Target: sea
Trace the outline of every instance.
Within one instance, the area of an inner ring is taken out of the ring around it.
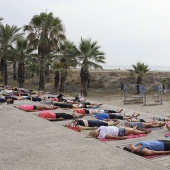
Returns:
[[[103,69],[108,69],[111,70],[109,69],[123,70],[133,69],[132,65],[109,65],[106,64],[102,65]],[[147,67],[151,70],[149,71],[161,71],[170,72],[170,66],[149,66]]]

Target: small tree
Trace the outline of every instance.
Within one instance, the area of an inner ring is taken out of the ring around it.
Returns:
[[[136,80],[137,88],[137,94],[141,93],[140,92],[139,89],[139,85],[143,84],[142,83],[143,76],[144,78],[146,76],[150,73],[148,73],[150,69],[149,70],[148,65],[144,65],[146,64],[139,62],[138,61],[136,65],[132,65],[133,69],[129,69],[128,71],[130,72],[130,75],[137,77],[137,82]]]

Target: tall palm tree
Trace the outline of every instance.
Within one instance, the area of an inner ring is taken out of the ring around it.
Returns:
[[[68,41],[70,40],[65,40],[64,43],[60,43],[60,49],[59,47],[60,54],[57,56],[61,67],[60,71],[61,75],[60,81],[60,86],[59,90],[60,92],[64,92],[65,88],[65,83],[68,75],[68,71],[69,72],[71,67],[75,67],[77,64],[78,63],[76,55],[77,50],[76,47],[73,42]]]
[[[25,62],[26,58],[30,57],[32,50],[28,48],[28,41],[26,39],[22,38],[21,38],[17,40],[16,47],[17,54],[18,66],[18,80],[17,78],[19,86],[19,87],[23,87],[25,80]]]
[[[62,67],[61,63],[60,63],[57,61],[53,61],[52,66],[53,70],[55,70],[54,85],[54,92],[58,93],[60,91],[61,77],[61,71]]]
[[[9,62],[11,62],[13,66],[13,80],[17,80],[17,53],[18,51],[14,48],[13,47],[9,50],[8,57]]]
[[[1,52],[2,52],[1,55],[2,55],[1,58],[1,63],[2,71],[4,79],[4,84],[7,85],[8,83],[8,79],[7,62],[8,57],[7,53],[8,49],[10,49],[14,43],[15,43],[18,38],[22,36],[22,33],[19,33],[20,30],[21,29],[16,26],[12,25],[13,26],[8,25],[8,24],[4,26],[3,24],[0,24],[0,36]]]
[[[44,13],[40,13],[40,15],[34,15],[29,24],[24,26],[24,31],[26,31],[29,33],[27,37],[29,41],[29,45],[36,50],[38,50],[39,58],[39,90],[44,90],[45,88],[45,71],[46,59],[49,53],[56,49],[58,48],[58,43],[64,39],[65,39],[64,31],[65,33],[64,27],[61,20],[57,17],[58,18],[53,17],[53,13],[48,13],[50,14]]]
[[[139,94],[140,93],[139,88],[139,87],[142,83],[142,81],[143,77],[147,76],[149,74],[149,70],[151,70],[147,67],[149,66],[144,64],[145,63],[137,62],[137,63],[135,66],[134,64],[132,65],[133,69],[129,69],[128,71],[130,72],[130,75],[138,77],[137,78],[137,82],[136,80],[137,88],[137,94]]]
[[[91,39],[82,39],[81,37],[81,42],[80,42],[77,54],[78,54],[78,58],[80,63],[79,64],[81,67],[80,78],[81,76],[81,82],[83,93],[86,97],[87,95],[87,90],[88,82],[90,78],[89,68],[98,68],[102,69],[101,63],[105,63],[105,59],[104,52],[100,51],[100,46],[98,46],[96,41],[92,41]]]

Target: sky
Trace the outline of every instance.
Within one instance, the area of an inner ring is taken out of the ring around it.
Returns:
[[[5,19],[1,22],[4,24],[14,25],[21,27],[28,24],[34,15],[38,15],[42,12],[52,12],[55,17],[59,17],[66,29],[66,33],[67,39],[73,42],[78,46],[80,42],[81,37],[85,39],[91,38],[93,41],[97,41],[101,51],[105,53],[106,61],[105,59],[107,65],[131,65],[140,62],[150,66],[170,66],[170,0],[0,0],[0,17]]]

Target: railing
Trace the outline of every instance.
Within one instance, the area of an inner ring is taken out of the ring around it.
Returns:
[[[144,100],[144,95],[145,87],[144,86],[139,84],[134,84],[136,87],[138,85],[138,88],[139,94],[135,95],[132,95],[128,94],[127,90],[128,92],[128,88],[127,85],[124,85],[123,90],[124,99],[124,103],[126,103],[132,101],[133,98],[134,103],[135,101],[139,101],[143,103],[144,102],[143,98]],[[131,100],[127,100],[130,99],[131,99]]]
[[[154,100],[154,104],[163,104],[162,97],[163,92],[163,88],[162,87],[157,85],[156,87],[155,85],[154,91],[154,95],[147,95],[147,90],[146,86],[138,84],[133,84],[136,86],[138,85],[138,90],[139,94],[135,95],[132,95],[128,93],[128,90],[131,89],[126,86],[128,85],[124,85],[123,89],[124,101],[123,99],[124,103],[126,103],[131,101],[136,102],[134,101],[138,102],[136,101],[143,103],[144,105],[145,106],[149,104],[149,101]],[[132,86],[133,85],[129,86],[132,87]]]

